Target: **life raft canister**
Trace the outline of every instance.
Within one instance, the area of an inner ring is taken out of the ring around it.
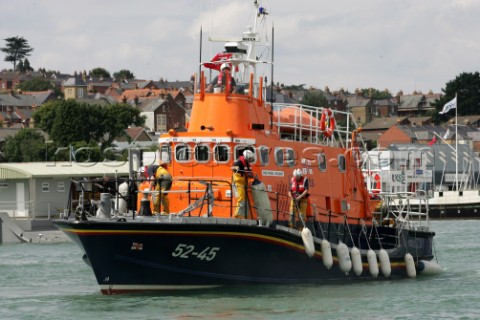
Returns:
[[[335,129],[336,124],[335,121],[334,117],[331,115],[333,114],[331,109],[328,109],[324,108],[321,115],[320,124],[320,128],[326,138],[331,137]]]

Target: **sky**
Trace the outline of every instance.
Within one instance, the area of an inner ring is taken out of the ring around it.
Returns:
[[[332,1],[310,0],[295,1],[279,0],[259,1],[269,12],[268,18],[270,38],[272,22],[274,27],[274,81],[288,85],[304,85],[323,89],[327,86],[332,90],[346,89],[352,92],[357,88],[387,89],[395,95],[401,89],[405,94],[415,91],[440,93],[447,83],[463,72],[473,73],[480,70],[480,0],[342,0]],[[69,73],[101,67],[113,73],[123,69],[130,70],[138,79],[177,81],[187,80],[197,71],[200,58],[200,28],[203,30],[202,61],[208,60],[223,48],[207,45],[207,36],[239,36],[250,22],[253,0],[85,0],[81,1],[61,0],[0,0],[0,48],[5,46],[5,38],[16,36],[25,38],[34,50],[28,58],[32,67]],[[5,55],[0,52],[0,69],[12,69],[12,63],[4,61]]]

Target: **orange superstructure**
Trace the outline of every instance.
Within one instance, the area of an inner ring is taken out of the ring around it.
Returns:
[[[365,202],[368,197],[361,172],[352,150],[343,145],[353,137],[345,130],[336,132],[327,138],[320,128],[318,119],[324,109],[299,105],[277,106],[268,104],[256,97],[262,96],[253,82],[248,83],[248,92],[254,91],[254,95],[234,93],[205,93],[205,81],[199,81],[202,83],[195,97],[188,132],[183,133],[171,131],[160,138],[161,150],[167,150],[170,162],[170,170],[175,178],[173,190],[177,190],[178,195],[170,198],[173,212],[181,211],[199,198],[206,186],[200,182],[210,180],[214,183],[213,194],[215,206],[212,212],[213,216],[224,217],[232,217],[232,198],[234,193],[231,186],[232,174],[230,168],[240,153],[247,148],[255,152],[256,159],[252,165],[254,174],[266,185],[276,220],[287,220],[289,200],[287,196],[289,183],[293,170],[300,167],[311,183],[308,211],[311,219],[338,222],[347,219],[351,223],[363,219],[368,224],[371,217],[371,204]],[[246,214],[256,220],[256,212],[255,208]],[[192,215],[200,215],[200,208],[189,213]],[[334,112],[329,111],[333,118]]]

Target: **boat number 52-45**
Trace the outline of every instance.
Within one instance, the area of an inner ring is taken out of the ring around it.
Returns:
[[[171,256],[185,259],[192,258],[196,258],[202,260],[211,261],[215,258],[217,253],[221,249],[218,247],[207,247],[200,251],[195,250],[195,246],[193,245],[182,244],[178,244],[174,251],[173,251]]]

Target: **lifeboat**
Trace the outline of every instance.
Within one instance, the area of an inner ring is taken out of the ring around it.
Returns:
[[[265,102],[267,90],[263,80],[271,72],[260,67],[271,65],[271,60],[259,60],[257,47],[272,48],[258,26],[266,26],[268,16],[266,8],[257,0],[253,2],[254,20],[240,37],[221,38],[227,42],[221,51],[229,53],[217,58],[231,67],[220,71],[226,82],[209,78],[203,70],[196,76],[193,103],[188,130],[181,132],[171,129],[159,137],[158,163],[169,173],[155,177],[158,188],[150,192],[153,198],[161,197],[161,206],[169,206],[169,210],[153,209],[153,215],[142,215],[135,211],[120,213],[113,209],[99,217],[81,211],[53,222],[83,249],[103,294],[145,291],[199,289],[230,285],[286,284],[323,284],[328,280],[349,282],[377,277],[379,270],[376,257],[388,255],[391,270],[381,261],[382,273],[391,278],[412,277],[412,261],[429,261],[433,260],[432,243],[435,233],[422,223],[427,214],[411,218],[411,214],[385,213],[378,215],[373,209],[379,201],[370,198],[363,174],[355,155],[360,148],[357,129],[349,126],[355,122],[352,114],[322,107]],[[130,183],[137,183],[133,173],[143,156],[129,158],[132,169]],[[398,218],[402,220],[387,226],[381,221]],[[335,120],[337,114],[349,120],[338,124]],[[210,85],[219,85],[213,90],[206,90]],[[212,60],[201,65],[211,67]],[[370,273],[366,272],[367,261]]]

